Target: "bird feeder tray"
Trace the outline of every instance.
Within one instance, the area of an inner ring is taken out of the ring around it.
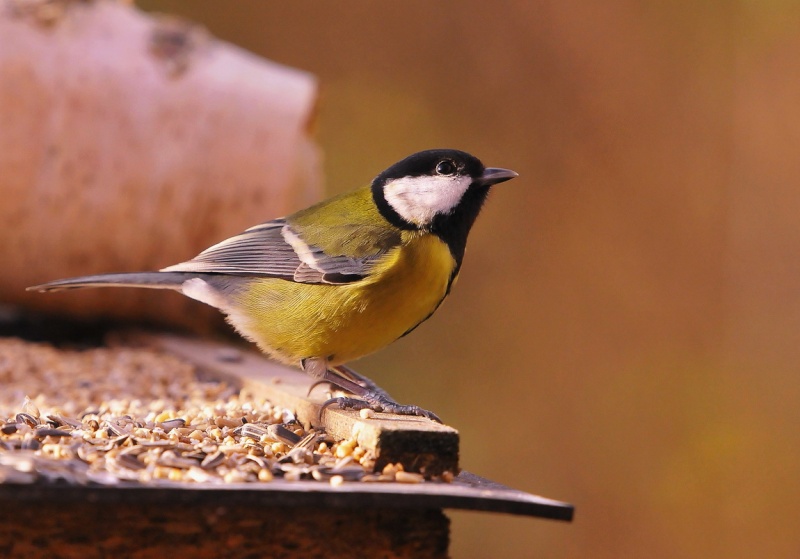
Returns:
[[[138,557],[161,557],[168,552],[172,558],[243,557],[254,554],[278,557],[350,557],[356,550],[339,541],[344,527],[361,555],[396,557],[446,557],[449,543],[449,522],[442,509],[485,511],[569,521],[573,513],[572,505],[515,490],[458,469],[458,431],[424,418],[379,414],[365,419],[359,412],[330,407],[319,413],[327,395],[319,386],[308,395],[314,381],[302,373],[276,364],[255,353],[225,344],[171,335],[139,334],[126,339],[192,363],[199,381],[223,381],[248,398],[265,399],[290,411],[306,429],[326,433],[330,439],[356,441],[359,447],[374,454],[374,482],[358,481],[340,483],[275,477],[266,483],[187,483],[165,479],[103,481],[84,477],[78,484],[69,474],[34,475],[41,463],[40,452],[0,448],[0,509],[11,512],[0,525],[0,556],[48,557],[69,551],[86,558],[105,553],[121,557],[136,550]],[[404,481],[380,482],[380,473],[390,467],[407,472]],[[18,478],[8,474],[15,460],[31,464],[18,469]]]

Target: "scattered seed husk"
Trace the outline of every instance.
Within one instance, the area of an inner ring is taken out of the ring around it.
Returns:
[[[282,424],[276,424],[268,426],[268,433],[277,441],[282,442],[290,446],[293,446],[297,444],[301,441],[302,437],[290,430]]]
[[[71,431],[69,431],[53,428],[45,427],[34,429],[33,434],[38,438],[43,438],[48,436],[55,437],[72,437]]]
[[[31,416],[38,419],[41,415],[38,407],[27,395],[23,401],[22,410],[23,414]]]
[[[115,459],[118,464],[125,468],[133,470],[141,470],[146,468],[146,465],[138,459],[136,455],[130,454],[119,454]]]
[[[16,413],[15,419],[16,424],[24,423],[30,427],[36,427],[39,423],[38,419],[32,415],[24,412]]]
[[[47,416],[47,421],[53,425],[53,427],[69,426],[75,429],[80,428],[84,425],[82,422],[78,420],[66,417],[61,416],[57,414],[52,414]]]
[[[4,435],[11,435],[17,432],[17,424],[15,423],[6,423],[0,428],[0,432]]]
[[[338,469],[326,467],[322,467],[312,470],[312,476],[319,481],[329,480],[334,477],[339,476],[345,481],[360,481],[366,474],[364,468],[359,465],[356,465]]]
[[[181,418],[175,418],[162,422],[160,426],[166,432],[173,430],[171,429],[182,428],[186,424],[186,420]]]
[[[235,428],[233,433],[244,437],[248,437],[259,441],[264,435],[270,435],[268,428],[254,423],[248,423]]]
[[[217,451],[213,453],[206,456],[201,462],[200,466],[205,469],[214,469],[224,461],[226,457],[224,453],[220,451]]]

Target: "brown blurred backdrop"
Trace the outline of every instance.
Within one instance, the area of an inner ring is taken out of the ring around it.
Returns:
[[[454,557],[800,557],[800,380],[800,189],[800,2],[689,2],[607,1],[317,2],[138,0],[140,8],[183,15],[204,24],[214,35],[274,60],[312,72],[321,78],[322,96],[317,126],[331,194],[362,184],[395,160],[426,147],[454,147],[473,152],[489,165],[515,168],[521,178],[498,187],[473,233],[461,279],[451,298],[431,321],[389,349],[358,363],[357,369],[377,380],[399,399],[433,409],[461,431],[464,468],[520,489],[574,502],[578,512],[573,525],[485,514],[453,513]]]

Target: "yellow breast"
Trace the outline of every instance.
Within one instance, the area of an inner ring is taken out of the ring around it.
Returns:
[[[384,347],[430,316],[446,295],[455,262],[446,244],[433,235],[416,232],[403,232],[403,242],[383,258],[366,280],[343,285],[327,285],[305,284],[270,278],[258,279],[239,296],[239,312],[228,316],[231,323],[243,334],[257,343],[264,351],[287,363],[297,364],[303,358],[325,357],[334,365],[354,360]]]

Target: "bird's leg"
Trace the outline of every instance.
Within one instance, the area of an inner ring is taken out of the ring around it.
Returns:
[[[305,371],[320,382],[327,382],[359,398],[343,397],[337,397],[327,400],[322,406],[320,413],[323,413],[326,408],[334,404],[343,409],[353,409],[357,410],[369,408],[373,411],[405,415],[421,416],[442,423],[439,417],[434,413],[416,406],[399,404],[394,400],[382,389],[370,380],[342,365],[329,367],[326,359],[315,358],[302,360],[302,366]]]
[[[372,380],[358,373],[352,369],[344,365],[338,365],[330,368],[343,377],[353,380],[366,389],[376,394],[379,394],[391,400],[392,399],[385,390],[380,387]]]
[[[337,374],[346,379],[352,380],[364,388],[376,394],[380,394],[389,399],[392,400],[391,396],[383,389],[370,379],[358,373],[352,369],[344,365],[329,367]],[[327,380],[320,377],[310,386],[308,393],[310,395],[314,388],[321,384],[332,384]],[[317,376],[311,375],[317,378]]]

